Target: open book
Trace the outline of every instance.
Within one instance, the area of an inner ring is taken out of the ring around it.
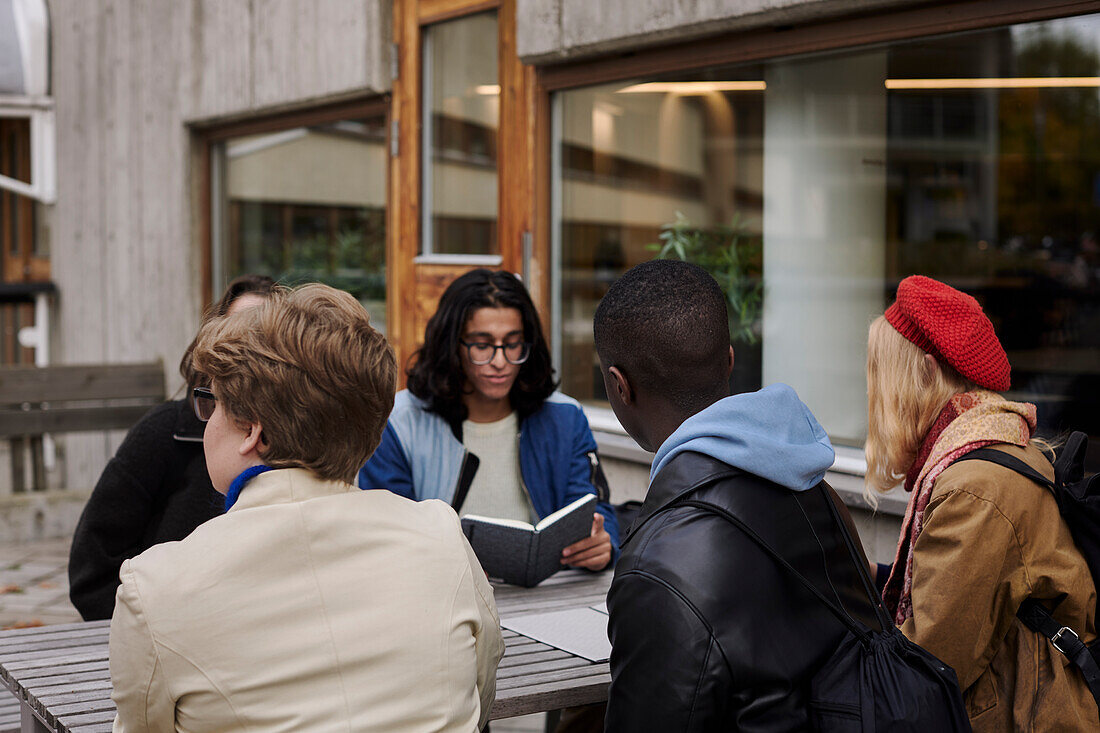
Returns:
[[[535,526],[521,521],[469,515],[461,519],[462,529],[484,569],[491,578],[497,578],[509,583],[531,588],[562,568],[561,553],[564,548],[590,535],[597,498],[594,494],[580,498],[546,517]]]

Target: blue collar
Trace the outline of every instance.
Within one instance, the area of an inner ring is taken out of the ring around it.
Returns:
[[[256,476],[267,471],[272,470],[272,467],[264,465],[256,465],[246,469],[233,480],[226,495],[224,508],[226,512],[235,504],[242,490],[249,481]]]

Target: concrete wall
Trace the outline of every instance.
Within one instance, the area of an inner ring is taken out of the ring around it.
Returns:
[[[50,0],[52,43],[52,89],[57,111],[58,202],[42,209],[42,230],[49,239],[53,277],[59,288],[57,327],[53,359],[58,363],[164,361],[171,390],[180,384],[174,368],[197,327],[201,307],[199,234],[193,216],[195,173],[192,169],[193,137],[188,123],[237,117],[388,89],[391,0]],[[66,486],[75,491],[91,486],[120,437],[114,436],[65,436]]]
[[[802,23],[886,7],[917,4],[912,0],[602,0],[517,0],[517,51],[526,63],[547,63],[683,40],[758,27]]]

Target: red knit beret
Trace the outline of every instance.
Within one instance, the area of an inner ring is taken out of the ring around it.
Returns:
[[[885,318],[901,335],[924,351],[949,364],[971,382],[997,392],[1007,391],[1010,386],[1010,364],[990,321],[974,298],[934,279],[916,275],[905,278],[899,285],[896,302],[885,311]]]

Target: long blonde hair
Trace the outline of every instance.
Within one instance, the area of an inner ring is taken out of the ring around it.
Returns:
[[[887,322],[884,316],[879,316],[870,326],[868,342],[867,373],[868,401],[868,436],[865,448],[867,463],[866,479],[868,500],[874,505],[877,499],[871,491],[886,492],[902,481],[915,460],[923,440],[942,409],[955,394],[975,389],[974,385],[945,363],[930,364],[922,350],[906,339]]]

